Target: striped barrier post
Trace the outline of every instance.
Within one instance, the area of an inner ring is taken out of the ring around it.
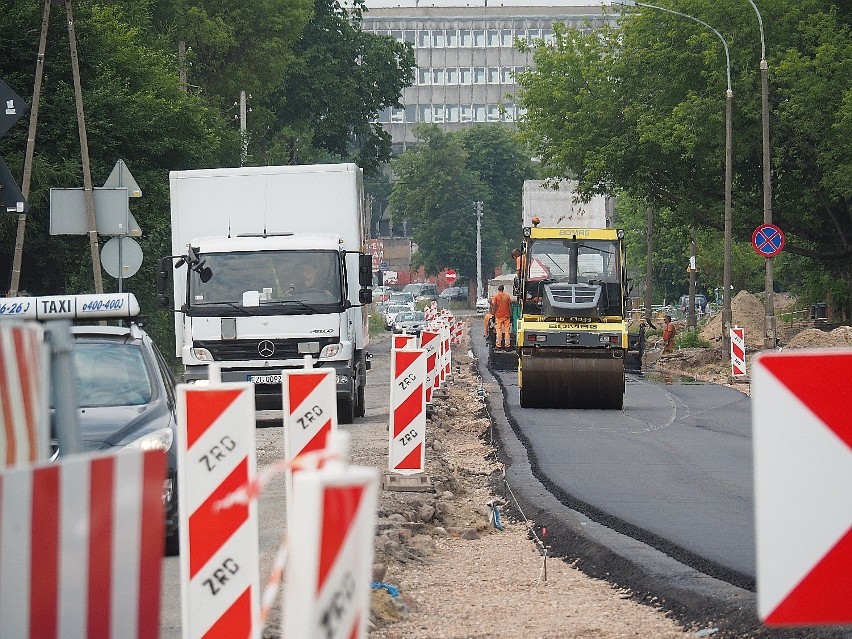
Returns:
[[[258,519],[256,500],[221,508],[219,502],[254,479],[256,474],[255,409],[253,384],[240,382],[212,384],[208,386],[182,384],[178,386],[178,477],[181,550],[180,554],[183,638],[187,639],[218,637],[250,637],[256,634],[260,608]]]
[[[730,328],[731,357],[732,375],[736,377],[744,376],[747,374],[745,356],[744,328],[736,327]]]
[[[5,639],[87,638],[142,639],[159,637],[161,573],[164,538],[163,482],[166,476],[166,459],[162,451],[123,450],[113,454],[71,456],[55,463],[24,466],[0,472],[0,635]]]
[[[338,425],[336,395],[336,378],[334,369],[306,369],[283,371],[282,385],[285,461],[291,462],[300,455],[326,448],[328,438],[337,432]],[[292,488],[293,468],[287,468],[286,501],[289,515],[292,502]]]
[[[300,533],[290,537],[290,549],[283,603],[284,617],[284,635],[288,639],[367,639],[370,604],[370,591],[377,506],[378,470],[373,468],[351,466],[347,465],[349,433],[338,431],[332,439],[331,447],[338,457],[327,462],[321,469],[300,471],[294,478],[294,500],[292,528]]]
[[[426,351],[426,373],[425,390],[426,388],[425,401],[427,404],[431,404],[432,393],[436,386],[437,363],[440,335],[438,331],[434,330],[422,330],[420,337],[420,347]]]
[[[402,333],[404,334],[395,334],[393,337],[392,348],[395,349],[416,348],[417,339],[415,335],[408,334]]]
[[[394,350],[391,355],[391,366],[392,376],[390,389],[389,468],[391,472],[405,475],[425,472],[425,439],[426,423],[425,400],[426,363],[426,351],[422,349]]]
[[[0,328],[0,468],[46,460],[49,455],[49,421],[48,402],[49,390],[46,350],[43,346],[43,328],[36,323],[8,322],[4,321]]]

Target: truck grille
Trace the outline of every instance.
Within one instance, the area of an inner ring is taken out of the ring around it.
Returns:
[[[334,337],[323,337],[314,339],[264,339],[215,341],[194,341],[194,347],[208,349],[215,361],[231,361],[264,359],[271,360],[294,359],[302,358],[304,354],[299,352],[298,345],[302,343],[317,342],[320,346],[315,355],[327,345],[339,341]]]

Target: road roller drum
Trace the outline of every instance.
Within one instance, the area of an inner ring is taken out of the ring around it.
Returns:
[[[522,349],[519,367],[520,405],[525,408],[567,408],[622,409],[625,389],[624,359],[611,350],[591,351],[580,349],[570,353],[563,349]]]

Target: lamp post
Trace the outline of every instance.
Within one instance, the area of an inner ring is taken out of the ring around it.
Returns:
[[[658,10],[685,18],[700,24],[713,32],[720,40],[724,49],[726,60],[726,69],[727,87],[726,91],[725,140],[724,214],[724,257],[723,280],[722,335],[723,347],[723,358],[730,359],[730,329],[732,321],[731,304],[731,276],[732,230],[732,109],[733,92],[731,85],[731,68],[728,44],[723,36],[713,27],[707,23],[693,16],[667,8],[631,0],[618,0],[612,4],[642,7]]]
[[[770,169],[769,109],[768,92],[768,64],[766,58],[765,38],[762,17],[753,0],[747,0],[757,14],[761,41],[761,58],[760,62],[761,78],[762,124],[762,136],[763,206],[763,220],[765,224],[772,224],[772,195]],[[776,321],[774,305],[773,258],[765,258],[765,292],[766,296],[765,307],[765,321],[764,348],[771,349],[777,345]]]
[[[481,232],[481,223],[483,212],[483,201],[476,201],[475,203],[477,220],[476,245],[477,271],[476,286],[476,298],[477,300],[483,296],[482,277],[482,255]]]

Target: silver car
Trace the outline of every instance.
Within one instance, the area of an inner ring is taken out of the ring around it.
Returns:
[[[404,312],[410,312],[411,310],[408,305],[394,304],[389,304],[386,309],[385,314],[385,326],[386,330],[391,330],[394,326],[395,321],[398,314]]]
[[[419,311],[400,312],[396,317],[393,327],[393,333],[402,333],[418,335],[425,327],[425,317],[423,312]]]

